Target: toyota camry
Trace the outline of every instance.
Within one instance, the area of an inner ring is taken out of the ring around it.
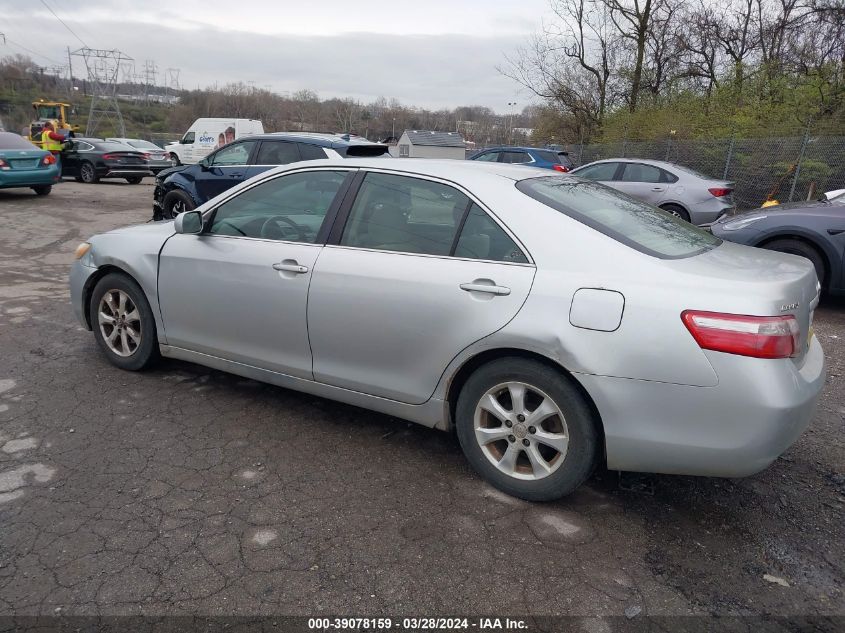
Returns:
[[[270,170],[169,221],[125,228],[95,236],[78,247],[70,279],[73,308],[108,360],[124,370],[144,370],[164,355],[400,417],[446,431],[454,430],[469,462],[483,478],[507,493],[531,500],[553,500],[574,491],[601,462],[609,469],[731,477],[746,476],[765,468],[793,443],[809,423],[824,379],[824,355],[811,327],[819,290],[814,267],[805,258],[728,243],[663,211],[596,182],[528,167],[494,163],[424,160],[334,159],[295,163]]]

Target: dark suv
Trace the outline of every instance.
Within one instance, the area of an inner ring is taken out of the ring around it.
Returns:
[[[551,148],[517,147],[503,146],[484,149],[467,158],[471,160],[517,164],[566,172],[570,171],[574,166],[567,152]]]
[[[193,209],[232,187],[262,172],[277,166],[294,162],[330,158],[388,156],[388,147],[344,135],[297,133],[275,133],[244,137],[218,149],[194,165],[179,166],[161,171],[156,178],[153,206],[153,220],[169,219],[185,211]]]

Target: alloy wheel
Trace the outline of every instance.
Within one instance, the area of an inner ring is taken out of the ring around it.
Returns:
[[[84,182],[89,183],[93,182],[94,178],[94,171],[93,166],[88,163],[84,163],[81,167],[81,177]]]
[[[185,212],[187,208],[186,202],[178,198],[171,206],[170,213],[170,217],[174,218],[178,215]]]
[[[477,404],[474,417],[474,431],[476,439],[484,455],[498,470],[511,477],[524,480],[537,480],[551,475],[563,464],[568,450],[569,434],[565,418],[557,404],[547,394],[526,382],[512,381],[494,386],[483,395]]]
[[[97,314],[98,322],[103,339],[110,351],[121,357],[128,357],[135,353],[141,342],[142,333],[139,309],[124,290],[111,289],[104,294],[100,301]]]

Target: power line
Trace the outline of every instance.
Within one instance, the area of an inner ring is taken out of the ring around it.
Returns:
[[[88,47],[88,45],[61,19],[49,5],[47,5],[46,0],[41,0],[41,2],[60,23],[75,37],[81,42],[84,47]]]
[[[6,37],[5,40],[5,44],[10,44],[27,52],[38,57],[45,59],[56,64],[63,65],[56,60],[52,58],[37,52],[22,45]]]

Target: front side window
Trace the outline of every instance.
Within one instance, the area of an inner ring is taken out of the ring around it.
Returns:
[[[553,176],[525,179],[516,184],[517,189],[528,196],[638,251],[661,258],[675,258],[688,257],[711,249],[722,243],[718,238],[664,211],[600,184],[563,176]]]
[[[275,141],[263,141],[259,149],[255,162],[258,165],[281,165],[295,162],[300,160],[300,154],[296,143]]]
[[[254,141],[246,141],[227,146],[213,154],[209,160],[209,165],[218,167],[225,166],[246,165],[248,161],[250,153],[255,143]]]
[[[488,162],[497,162],[499,157],[499,152],[488,152],[477,157],[475,160],[483,161]]]
[[[471,206],[455,248],[454,256],[458,257],[505,262],[528,263],[528,259],[508,234],[483,210],[474,202]]]
[[[635,163],[625,163],[620,181],[627,182],[658,183],[662,181],[662,170],[657,167],[650,165]]]
[[[439,255],[449,255],[460,222],[469,204],[467,196],[450,186],[412,177],[375,173],[369,173],[363,181],[349,215],[340,243],[342,245],[382,250]]]
[[[577,171],[577,177],[595,181],[609,181],[613,180],[616,171],[619,163],[600,163],[598,164],[589,166]]]
[[[244,191],[222,204],[214,213],[208,233],[216,235],[237,236],[309,243],[314,243],[326,215],[346,176],[346,171],[312,171],[287,175],[267,181]]]
[[[190,144],[194,143],[195,139],[195,132],[191,131],[192,132],[187,132],[181,141],[182,144]]]

